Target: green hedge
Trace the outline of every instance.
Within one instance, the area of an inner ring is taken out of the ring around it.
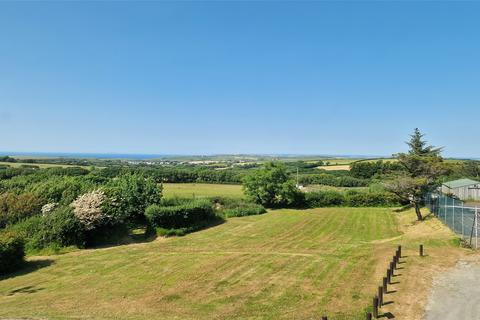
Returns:
[[[49,247],[54,249],[62,247],[71,246],[84,247],[85,243],[85,231],[82,225],[73,214],[70,207],[60,207],[45,216],[40,215],[29,218],[8,228],[8,230],[17,234],[25,240],[25,247],[28,252],[34,252]]]
[[[7,233],[0,234],[0,275],[6,274],[17,270],[21,267],[24,261],[25,252],[24,251],[24,244],[22,239],[15,234],[10,232],[5,232]]]
[[[191,227],[202,223],[215,217],[214,211],[211,202],[205,199],[200,200],[196,200],[183,204],[172,206],[149,205],[145,211],[145,215],[150,224],[155,227],[170,229],[175,229]]]
[[[234,207],[230,208],[227,208],[223,210],[223,215],[228,218],[231,217],[240,217],[254,215],[258,215],[262,214],[266,212],[266,210],[262,205],[251,203],[243,202]]]
[[[305,206],[310,208],[321,207],[347,206],[352,207],[394,207],[402,205],[399,199],[393,194],[386,192],[369,192],[349,191],[344,193],[335,191],[317,191],[315,192],[310,192],[305,194]]]

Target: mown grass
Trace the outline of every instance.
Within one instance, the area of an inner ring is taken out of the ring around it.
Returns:
[[[396,244],[401,243],[407,247],[410,239],[416,244],[422,236],[406,237],[400,231],[414,219],[414,213],[393,213],[391,209],[373,208],[329,208],[306,210],[274,210],[263,215],[229,219],[224,224],[179,238],[160,238],[152,242],[101,249],[78,251],[58,256],[30,258],[41,266],[41,261],[48,261],[43,268],[0,281],[0,317],[33,317],[53,319],[77,318],[86,319],[316,319],[326,313],[333,319],[353,319],[356,314],[360,320],[363,309],[369,304],[379,280],[378,274],[393,252]],[[441,233],[442,241],[448,242],[453,237],[447,233]]]
[[[243,193],[241,185],[217,184],[195,183],[163,183],[163,193],[166,198],[178,197],[185,198],[191,198],[214,197],[218,196],[236,198],[243,198]]]

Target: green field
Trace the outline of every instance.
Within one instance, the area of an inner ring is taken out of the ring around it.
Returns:
[[[81,167],[88,168],[88,166],[69,165],[67,164],[56,164],[36,163],[31,163],[11,162],[0,162],[0,165],[4,166],[5,165],[14,168],[20,167],[25,165],[26,166],[36,166],[40,168],[63,167]]]
[[[401,241],[407,248],[411,239],[401,240],[398,220],[390,209],[373,208],[332,208],[307,210],[275,210],[263,215],[229,219],[225,224],[178,238],[160,238],[151,242],[100,249],[79,251],[57,256],[31,258],[30,264],[39,268],[0,281],[0,317],[64,319],[68,318],[97,319],[306,319],[318,318],[325,313],[331,315],[358,315],[370,301],[379,277],[379,265],[387,264],[384,258],[393,251],[394,245]],[[408,221],[415,219],[412,212],[408,213]],[[429,247],[434,245],[434,239],[430,239]]]
[[[164,192],[163,193],[166,198],[177,197],[189,198],[198,197],[213,197],[220,196],[236,198],[242,198],[243,194],[241,185],[216,184],[194,183],[163,183]]]

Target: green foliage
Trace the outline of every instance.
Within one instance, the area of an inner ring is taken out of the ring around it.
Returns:
[[[300,175],[299,179],[299,183],[308,185],[311,184],[320,184],[329,186],[340,187],[366,187],[370,182],[369,180],[357,178],[345,174],[339,175],[332,174],[326,173],[322,173],[320,174],[316,174]]]
[[[22,237],[25,241],[25,246],[28,252],[34,252],[49,247],[62,247],[71,246],[84,247],[85,243],[85,231],[82,225],[74,215],[70,207],[63,206],[56,209],[46,216],[34,216],[14,225],[7,229]]]
[[[211,202],[205,199],[200,200],[194,200],[183,204],[172,206],[162,206],[155,204],[148,206],[145,211],[145,215],[148,221],[153,226],[168,229],[175,229],[192,227],[196,225],[212,219],[215,217],[214,211]]]
[[[217,202],[220,206],[220,211],[223,216],[227,218],[236,217],[243,217],[257,215],[267,212],[263,206],[259,204],[243,201],[245,200],[232,199],[226,200],[224,198],[222,202]]]
[[[347,206],[350,207],[395,207],[401,205],[400,199],[391,193],[385,192],[369,192],[349,191],[345,193],[334,191],[317,191],[315,192],[310,192],[305,194],[305,206],[310,208],[325,207]]]
[[[14,194],[10,193],[0,194],[0,228],[4,228],[6,226],[17,222],[28,217],[35,215],[40,213],[42,205],[42,201],[37,197],[31,193],[23,193],[19,195]]]
[[[344,194],[336,191],[317,191],[315,192],[309,192],[305,194],[305,199],[306,207],[314,208],[321,207],[343,206],[345,202]]]
[[[440,154],[442,148],[436,148],[427,144],[427,142],[422,139],[424,135],[416,128],[408,143],[410,150],[406,153],[399,153],[397,156],[398,161],[405,169],[405,171],[397,174],[393,179],[385,184],[387,190],[395,194],[404,201],[410,202],[415,208],[418,220],[424,220],[420,211],[420,204],[427,193],[433,191],[439,184],[439,179],[441,175],[445,174],[446,170],[443,160]]]
[[[375,162],[360,161],[353,163],[350,167],[350,173],[353,177],[361,179],[369,179],[383,174],[387,174],[393,171],[404,170],[400,163],[392,162],[386,162],[379,160]]]
[[[67,205],[76,199],[80,195],[92,190],[96,187],[95,184],[81,177],[61,176],[54,175],[30,186],[28,190],[38,196],[45,203],[52,203],[54,202]]]
[[[104,209],[107,215],[111,217],[113,224],[120,224],[143,220],[146,207],[153,204],[160,204],[162,196],[162,186],[157,184],[152,178],[148,178],[137,174],[127,174],[111,180],[103,189],[107,196],[107,200]]]
[[[254,172],[246,177],[243,182],[244,192],[248,199],[254,202],[262,205],[268,207],[288,206],[293,205],[299,202],[301,197],[301,193],[296,187],[294,182],[290,177],[286,169],[285,165],[279,162],[268,162],[260,169],[254,170]]]
[[[24,244],[22,239],[15,234],[10,232],[5,232],[0,234],[0,275],[1,275],[18,270],[22,265],[24,261],[25,252],[24,251]]]

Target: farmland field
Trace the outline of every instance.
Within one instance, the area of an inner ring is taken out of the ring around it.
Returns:
[[[9,166],[15,168],[23,166],[35,166],[41,168],[63,167],[81,167],[88,168],[88,166],[69,165],[67,164],[57,164],[37,163],[31,163],[11,162],[0,162],[0,165],[5,166]]]
[[[264,215],[229,219],[224,224],[179,238],[160,238],[150,242],[100,249],[79,251],[56,256],[30,258],[30,264],[39,268],[0,281],[0,317],[33,317],[55,319],[75,318],[102,319],[233,319],[292,319],[318,318],[325,313],[334,316],[348,315],[349,319],[361,313],[370,301],[379,277],[379,273],[397,243],[403,243],[405,250],[418,243],[418,239],[404,238],[397,216],[390,209],[374,208],[331,208],[306,210],[274,210]],[[441,240],[429,235],[428,246],[449,245],[452,235],[440,233]],[[403,218],[414,219],[413,212],[402,213]]]
[[[163,183],[164,192],[163,192],[166,198],[177,197],[184,197],[188,198],[199,197],[211,197],[220,196],[238,198],[242,198],[243,194],[241,185],[217,184],[195,183]]]

